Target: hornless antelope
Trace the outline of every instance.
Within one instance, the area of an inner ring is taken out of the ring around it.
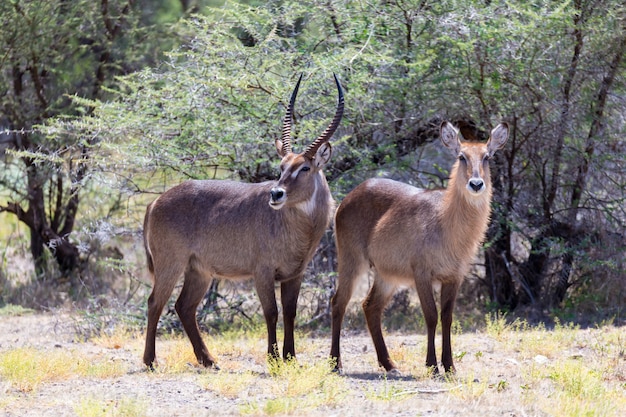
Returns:
[[[266,321],[268,336],[268,355],[278,356],[276,332],[278,313],[274,283],[280,282],[284,324],[283,358],[295,357],[294,340],[294,325],[297,301],[304,272],[332,218],[334,203],[322,169],[331,157],[331,147],[328,142],[340,123],[344,108],[344,96],[339,80],[335,77],[338,94],[338,103],[334,117],[327,129],[300,154],[293,153],[291,145],[291,128],[293,120],[293,109],[302,75],[291,96],[283,124],[282,137],[274,143],[281,159],[279,180],[253,184],[222,180],[187,181],[165,192],[147,207],[144,223],[144,241],[149,269],[152,275],[154,286],[148,301],[148,322],[143,362],[152,369],[155,358],[155,338],[159,319],[163,309],[180,277],[184,274],[184,283],[175,307],[193,347],[198,362],[206,367],[215,366],[215,358],[210,354],[201,337],[196,319],[196,310],[213,277],[234,280],[253,278]]]
[[[332,337],[331,356],[336,362],[336,369],[341,373],[340,335],[343,318],[357,278],[372,270],[374,278],[373,284],[363,304],[366,320],[377,354],[379,363],[387,372],[397,369],[388,352],[381,329],[382,314],[397,286],[415,284],[428,331],[426,365],[438,374],[434,341],[438,315],[433,289],[441,287],[442,363],[446,372],[454,372],[450,338],[453,310],[458,290],[483,239],[489,222],[492,193],[489,165],[489,158],[507,142],[508,126],[503,123],[494,128],[487,143],[461,142],[456,129],[448,121],[441,125],[441,141],[459,157],[451,171],[447,189],[425,190],[387,179],[370,179],[361,184],[348,194],[337,210],[335,218],[335,231],[338,261],[337,289],[332,299]]]

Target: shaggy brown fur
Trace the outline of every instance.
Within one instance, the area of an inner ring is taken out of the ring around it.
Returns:
[[[144,239],[149,269],[153,276],[154,286],[148,301],[148,322],[143,362],[152,369],[155,358],[155,340],[158,322],[163,309],[180,277],[184,275],[184,284],[175,306],[199,363],[207,367],[215,366],[215,360],[210,354],[200,335],[196,319],[196,310],[213,278],[237,280],[252,278],[262,306],[268,333],[268,355],[277,356],[276,330],[278,311],[275,294],[275,284],[280,282],[284,324],[283,358],[295,357],[294,328],[297,301],[303,274],[332,218],[334,203],[322,169],[332,156],[329,140],[340,123],[344,108],[343,93],[339,82],[335,76],[339,97],[336,114],[326,131],[301,154],[291,152],[290,135],[294,102],[300,82],[295,86],[284,121],[282,139],[274,143],[281,160],[281,178],[276,182],[250,184],[231,181],[187,181],[169,190],[148,206],[144,222]]]
[[[441,190],[424,190],[387,179],[370,179],[355,188],[344,200],[338,208],[335,219],[335,229],[339,267],[336,292],[332,300],[332,338],[331,357],[335,359],[338,371],[342,368],[340,352],[340,331],[346,307],[351,297],[356,280],[371,270],[374,275],[374,282],[363,304],[367,324],[375,346],[379,363],[388,371],[396,369],[384,342],[381,325],[383,311],[398,286],[416,286],[428,331],[428,341],[426,365],[438,372],[434,341],[438,314],[433,292],[433,287],[441,287],[442,361],[446,373],[454,370],[450,341],[450,330],[454,305],[459,287],[484,237],[489,220],[492,192],[488,158],[505,144],[508,137],[508,128],[506,124],[499,125],[492,131],[490,140],[486,143],[461,142],[456,129],[446,121],[441,128],[441,139],[444,145],[452,150],[459,158],[452,168],[448,188]]]

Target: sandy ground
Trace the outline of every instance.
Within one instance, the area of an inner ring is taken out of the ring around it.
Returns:
[[[243,415],[249,402],[263,403],[273,395],[257,385],[271,380],[266,366],[253,358],[259,357],[259,352],[245,352],[240,356],[220,357],[221,372],[239,372],[245,368],[259,374],[253,385],[243,388],[236,397],[224,396],[206,388],[207,380],[216,372],[191,367],[187,373],[148,373],[141,363],[142,339],[129,347],[109,348],[90,342],[77,342],[71,317],[64,314],[28,314],[20,316],[0,316],[0,351],[29,345],[42,350],[66,349],[88,357],[104,357],[123,363],[127,371],[121,376],[106,379],[88,378],[74,378],[45,383],[32,392],[22,393],[0,378],[0,411],[0,416],[77,416],[76,405],[79,398],[94,398],[113,404],[126,398],[138,398],[145,403],[145,416],[215,416]],[[424,358],[414,352],[424,352],[425,335],[392,335],[386,338],[392,352],[409,352],[398,361],[406,376],[387,376],[375,366],[375,356],[369,336],[365,333],[345,336],[342,340],[346,388],[342,403],[294,411],[290,415],[335,416],[373,416],[377,415],[412,416],[508,416],[549,415],[526,398],[524,371],[530,362],[533,367],[542,365],[526,354],[517,356],[499,352],[502,348],[498,341],[484,334],[464,334],[453,336],[453,350],[466,352],[464,357],[456,361],[458,372],[453,382],[419,375]],[[299,362],[322,361],[328,355],[329,338],[316,339],[296,340],[298,345],[308,344],[319,345],[320,349],[298,357]],[[572,346],[572,351],[563,353],[569,355],[586,354],[582,346]],[[165,341],[157,340],[157,357]]]

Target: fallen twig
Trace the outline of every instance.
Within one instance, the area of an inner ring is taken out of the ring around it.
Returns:
[[[394,398],[396,396],[416,394],[438,394],[443,393],[457,389],[463,386],[459,385],[451,388],[431,389],[420,388],[413,390],[409,390],[400,392],[393,394]]]

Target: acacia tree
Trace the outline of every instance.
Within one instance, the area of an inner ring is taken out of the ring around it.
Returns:
[[[452,77],[465,77],[464,96],[459,95],[459,106],[450,106],[448,111],[468,115],[485,123],[490,115],[499,114],[513,124],[512,139],[505,153],[500,157],[494,223],[490,233],[491,240],[485,252],[486,268],[485,285],[493,302],[510,309],[522,303],[544,307],[559,306],[571,286],[586,288],[593,274],[605,272],[616,277],[623,273],[623,265],[611,261],[624,246],[623,174],[612,153],[624,128],[617,114],[623,89],[625,26],[623,3],[607,1],[577,1],[562,4],[502,5],[475,3],[484,10],[480,13],[474,8],[458,9],[460,26],[449,38],[452,51],[447,62]],[[604,252],[596,250],[602,240],[607,246]],[[520,253],[520,238],[528,248]]]
[[[99,154],[111,156],[108,160],[98,159],[99,170],[116,178],[113,182],[133,194],[160,190],[183,177],[232,177],[252,181],[274,177],[277,171],[271,143],[280,133],[278,128],[285,100],[299,71],[307,76],[296,109],[300,137],[319,131],[334,98],[330,72],[337,72],[346,90],[346,114],[334,142],[332,165],[327,171],[337,200],[364,178],[381,174],[420,185],[445,182],[445,158],[426,148],[437,138],[437,126],[443,118],[457,123],[466,139],[485,139],[490,127],[503,118],[512,125],[511,141],[494,162],[495,200],[493,220],[485,250],[485,270],[480,297],[508,309],[525,303],[543,307],[557,304],[573,289],[593,285],[593,274],[603,273],[618,278],[624,273],[623,264],[613,260],[614,253],[623,249],[625,235],[623,150],[619,139],[625,128],[618,111],[624,91],[624,6],[618,1],[533,2],[514,5],[482,1],[395,1],[371,2],[314,1],[270,3],[251,8],[232,3],[185,21],[176,29],[187,41],[158,68],[147,69],[122,79],[115,100],[82,102],[95,112],[72,126],[60,125],[67,135],[84,138],[98,137]],[[334,270],[332,263],[317,260],[313,264]],[[332,248],[321,254],[332,259]]]
[[[43,276],[48,249],[62,272],[66,274],[78,267],[81,242],[70,237],[75,228],[82,190],[89,179],[93,138],[76,138],[54,132],[49,135],[37,127],[49,119],[60,116],[69,117],[90,113],[90,108],[77,106],[70,95],[87,98],[103,98],[114,77],[132,70],[140,63],[147,63],[157,44],[152,38],[158,30],[149,26],[151,16],[142,15],[142,1],[125,0],[75,1],[12,0],[0,3],[0,49],[2,53],[0,60],[0,152],[0,186],[3,190],[0,211],[13,215],[28,227],[30,234],[30,250],[39,276]]]

